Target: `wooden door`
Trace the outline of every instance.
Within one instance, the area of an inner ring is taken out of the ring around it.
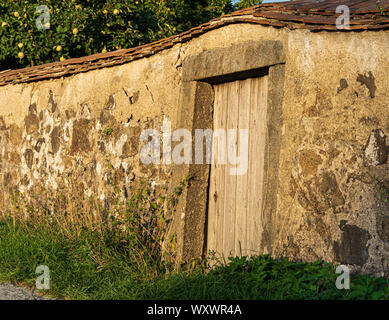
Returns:
[[[232,165],[228,155],[226,163],[219,163],[218,153],[224,147],[222,139],[214,135],[213,151],[214,159],[211,170],[208,216],[207,251],[215,251],[219,257],[223,255],[226,259],[230,256],[251,255],[259,254],[258,249],[260,244],[263,182],[263,172],[265,144],[268,76],[243,80],[215,85],[214,126],[214,132],[218,129],[236,129],[238,139],[229,139],[227,133],[227,146],[236,147],[239,155],[242,142],[239,138],[239,129],[248,129],[248,164],[246,174],[240,175],[231,174],[231,168],[236,168],[236,165]],[[236,140],[236,144],[230,144]]]

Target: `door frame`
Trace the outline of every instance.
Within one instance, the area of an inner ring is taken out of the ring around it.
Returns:
[[[282,114],[282,109],[285,74],[285,55],[281,41],[263,40],[256,42],[251,41],[233,45],[227,48],[218,48],[204,52],[198,55],[187,57],[183,62],[183,81],[180,98],[180,110],[178,110],[178,127],[189,129],[194,135],[195,129],[213,129],[213,112],[214,94],[212,85],[227,82],[268,75],[268,87],[267,116],[265,149],[263,207],[264,228],[260,248],[264,253],[271,253],[274,232],[271,226],[276,213],[277,201],[279,158],[281,146]],[[194,177],[182,194],[183,198],[179,203],[174,230],[177,234],[177,260],[184,261],[204,257],[207,253],[207,221],[211,164],[193,164],[185,166],[177,166],[174,171],[173,182],[177,183],[184,177]]]

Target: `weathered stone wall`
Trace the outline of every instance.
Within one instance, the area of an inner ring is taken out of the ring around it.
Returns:
[[[277,216],[272,219],[278,245],[273,246],[275,254],[298,257],[311,261],[321,259],[353,265],[355,270],[388,276],[388,204],[382,200],[382,191],[376,178],[388,186],[388,169],[384,134],[389,134],[387,106],[389,81],[387,76],[388,62],[385,56],[389,51],[389,32],[355,33],[321,33],[291,32],[288,37],[289,56],[287,68],[283,116],[284,120],[280,170],[280,186]],[[368,144],[371,135],[376,139]]]
[[[382,198],[383,186],[389,185],[385,135],[389,133],[388,113],[387,108],[389,81],[387,75],[389,64],[386,54],[389,50],[389,32],[326,32],[314,33],[304,30],[277,29],[246,24],[235,24],[212,31],[183,45],[179,45],[151,57],[120,66],[98,70],[65,78],[11,86],[0,87],[0,172],[2,211],[8,207],[10,191],[18,190],[28,199],[41,196],[42,190],[56,190],[67,184],[75,189],[75,201],[93,196],[105,206],[110,206],[109,179],[113,169],[106,166],[109,161],[128,194],[143,178],[159,187],[176,185],[190,170],[177,171],[174,166],[143,166],[139,164],[140,132],[146,128],[161,128],[165,116],[173,123],[173,131],[180,123],[187,106],[182,106],[182,95],[195,94],[196,90],[183,91],[182,62],[187,56],[199,54],[203,51],[248,41],[281,40],[286,55],[284,95],[282,106],[282,132],[277,196],[277,208],[263,214],[263,240],[260,252],[310,261],[321,259],[353,265],[357,271],[389,275],[389,206]],[[177,234],[177,250],[182,251],[185,218],[183,201],[174,219],[173,228]],[[201,193],[204,197],[208,186],[204,183]],[[187,124],[192,121],[193,114],[188,113]]]
[[[48,199],[65,195],[70,204],[75,206],[74,210],[92,216],[93,223],[105,220],[115,204],[117,196],[123,201],[144,182],[159,190],[163,190],[168,184],[171,167],[140,166],[139,153],[142,146],[140,136],[142,130],[155,127],[160,129],[165,117],[174,122],[177,116],[177,109],[180,81],[174,64],[177,60],[178,50],[165,53],[152,61],[140,60],[130,65],[81,74],[68,78],[0,88],[0,175],[2,191],[1,195],[2,213],[10,208],[16,195],[36,207],[47,205]]]

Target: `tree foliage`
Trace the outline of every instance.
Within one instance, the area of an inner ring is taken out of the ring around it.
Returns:
[[[236,3],[230,0],[201,0],[197,1],[177,0],[32,0],[0,1],[0,70],[20,68],[98,53],[123,48],[128,48],[151,42],[185,31],[218,16],[259,3],[261,0],[242,0]],[[36,21],[42,16],[43,12],[36,12],[37,7],[44,5],[49,9],[49,21],[45,25],[45,29],[39,30],[36,25]]]

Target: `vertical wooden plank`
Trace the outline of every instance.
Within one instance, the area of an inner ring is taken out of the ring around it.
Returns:
[[[217,225],[217,182],[218,175],[217,170],[217,164],[215,161],[217,154],[218,149],[217,140],[213,139],[212,149],[212,153],[215,154],[213,163],[211,164],[210,177],[209,203],[208,214],[207,244],[207,253],[216,250]],[[214,127],[216,130],[220,125],[220,120],[221,86],[215,86],[214,89],[215,94],[214,109]]]
[[[224,224],[225,214],[224,210],[225,206],[225,178],[226,164],[222,163],[218,163],[216,168],[217,168],[216,188],[217,192],[217,205],[216,209],[217,219],[217,230],[216,247],[220,257],[221,254],[223,254],[224,233],[226,230]],[[219,111],[220,114],[218,124],[216,129],[220,129],[225,130],[227,125],[228,113],[228,89],[229,83],[221,84]],[[225,141],[218,139],[218,150],[221,149],[227,150],[226,149]],[[222,141],[224,143],[222,146]]]
[[[248,205],[247,228],[247,241],[248,253],[249,257],[250,256],[256,253],[252,251],[254,248],[254,238],[253,234],[254,230],[253,224],[255,223],[255,203],[253,200],[256,195],[256,181],[255,183],[256,175],[256,164],[255,157],[257,153],[257,148],[259,141],[257,141],[257,125],[259,120],[258,117],[258,101],[259,97],[258,92],[259,79],[253,79],[250,88],[251,93],[250,98],[250,117],[249,121],[250,125],[249,131],[252,138],[251,142],[249,146],[249,153],[250,157],[249,162],[249,171],[250,173],[248,179]]]
[[[248,205],[248,193],[247,191],[249,187],[248,183],[249,169],[245,174],[236,176],[237,182],[236,205],[235,230],[235,251],[236,255],[247,255],[247,227]],[[241,150],[244,142],[240,140],[240,130],[249,130],[250,125],[249,121],[250,117],[251,91],[251,85],[252,79],[246,79],[248,80],[239,81],[240,90],[239,91],[239,109],[238,132],[238,154],[243,156]],[[250,144],[250,137],[252,133],[249,132],[248,137],[248,147]],[[245,157],[250,156],[246,154]],[[244,160],[241,158],[240,162]]]
[[[230,166],[230,155],[236,153],[237,147],[236,140],[228,139],[230,138],[228,133],[230,129],[237,130],[239,118],[239,81],[228,83],[228,114],[226,131],[227,133],[227,138],[228,164],[225,168],[225,189],[224,226],[225,230],[223,242],[223,253],[226,259],[231,255],[235,256],[235,222],[237,183],[236,175],[230,174],[230,169],[235,166]]]
[[[250,159],[249,196],[249,206],[248,229],[247,231],[249,236],[248,245],[252,256],[259,253],[260,237],[261,232],[262,200],[263,176],[263,167],[265,150],[266,110],[266,99],[267,83],[265,77],[255,79],[255,80],[251,88],[252,92],[251,107],[251,116],[250,129],[251,135],[255,137],[255,138],[250,146]]]
[[[263,191],[264,173],[264,165],[266,134],[266,127],[267,105],[267,97],[268,77],[267,76],[259,78],[258,85],[258,112],[259,120],[257,124],[257,134],[259,142],[257,148],[257,154],[255,155],[256,163],[256,178],[255,183],[256,197],[252,200],[254,200],[254,207],[253,211],[255,214],[255,219],[253,225],[254,228],[253,233],[253,239],[254,249],[258,250],[259,245],[261,240],[262,218]]]

